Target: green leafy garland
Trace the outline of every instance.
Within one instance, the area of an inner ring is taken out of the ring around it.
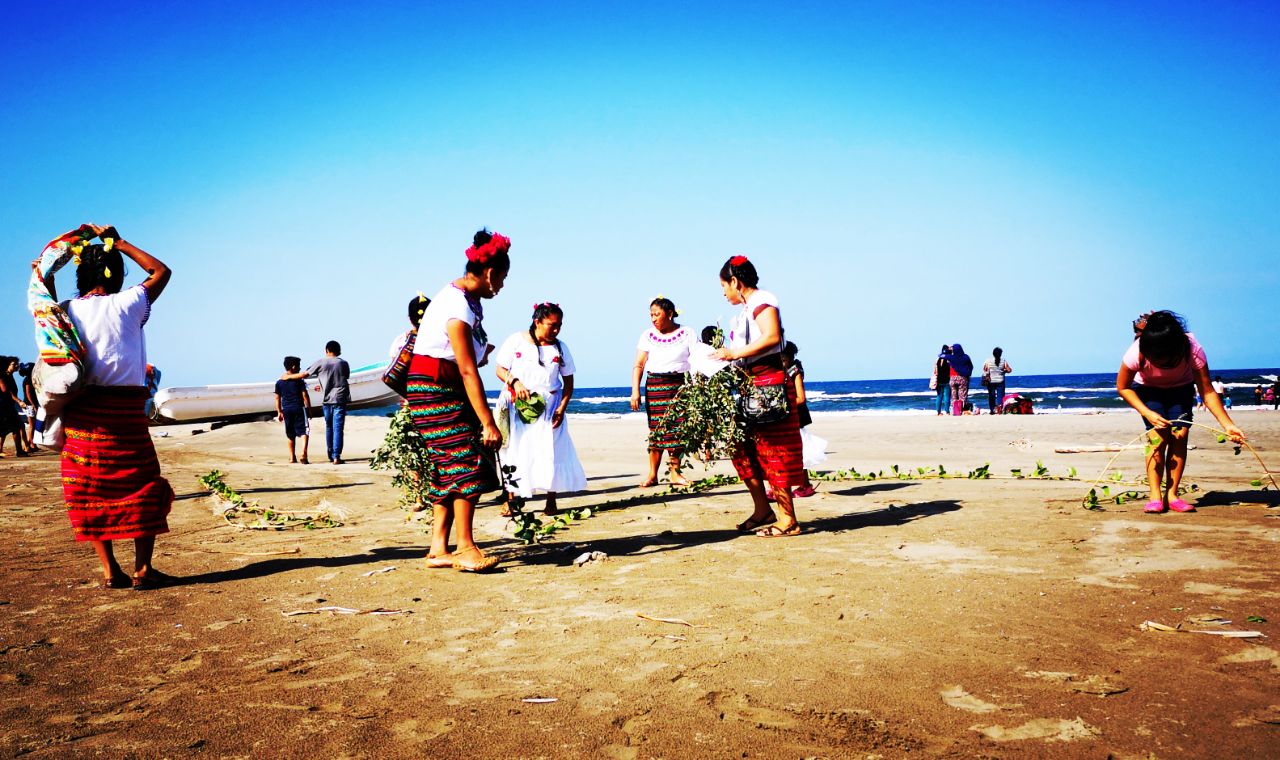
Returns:
[[[223,481],[224,473],[214,470],[198,478],[198,482],[226,505],[220,512],[225,521],[234,527],[253,530],[281,530],[297,528],[312,529],[339,527],[344,524],[325,510],[314,513],[279,510],[260,506],[255,502],[248,501]],[[258,515],[256,522],[243,522],[236,520],[245,515]]]

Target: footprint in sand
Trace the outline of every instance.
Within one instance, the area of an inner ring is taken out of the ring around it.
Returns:
[[[1017,727],[1007,728],[1000,726],[971,726],[970,730],[978,732],[992,741],[1001,742],[1038,739],[1063,742],[1096,738],[1101,732],[1077,717],[1074,721],[1045,718],[1035,719]]]
[[[965,690],[962,686],[954,685],[940,690],[939,694],[945,704],[954,708],[976,713],[989,713],[1001,710],[1002,706],[986,702],[974,696]]]
[[[710,692],[706,698],[711,707],[718,712],[721,720],[735,720],[761,727],[783,729],[794,728],[798,722],[794,716],[783,711],[751,706],[746,697],[734,693]]]
[[[411,719],[396,723],[393,727],[393,731],[401,738],[413,742],[426,742],[436,739],[451,731],[456,725],[456,721],[452,718],[436,718],[423,720]]]
[[[1250,646],[1235,654],[1222,657],[1218,660],[1219,664],[1238,664],[1260,662],[1271,662],[1272,670],[1280,672],[1280,653],[1268,647],[1254,645]]]

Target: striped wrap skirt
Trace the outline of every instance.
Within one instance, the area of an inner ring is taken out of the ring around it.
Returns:
[[[167,518],[174,499],[174,491],[162,475],[144,409],[149,393],[145,387],[118,387],[90,386],[73,400],[62,412],[66,440],[61,455],[61,473],[65,505],[77,541],[121,540],[148,537],[168,532]]]
[[[803,447],[800,430],[799,407],[794,383],[787,381],[782,370],[776,369],[753,375],[753,383],[758,386],[785,384],[789,412],[786,418],[778,422],[765,425],[754,425],[747,429],[745,439],[733,456],[734,468],[742,479],[768,480],[775,491],[786,490],[804,483]]]
[[[682,373],[648,373],[646,381],[646,410],[650,434],[648,449],[667,450],[678,454],[683,448],[681,443],[672,433],[660,434],[659,429],[673,399],[685,383],[686,375]]]
[[[409,366],[406,400],[416,429],[427,444],[430,469],[428,476],[428,494],[434,501],[439,502],[450,496],[470,498],[498,489],[500,484],[491,454],[482,446],[480,421],[468,400],[456,362],[415,354]]]

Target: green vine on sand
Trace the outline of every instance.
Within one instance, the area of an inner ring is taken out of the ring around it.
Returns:
[[[547,540],[553,537],[555,533],[567,529],[573,522],[588,519],[597,513],[598,507],[582,507],[563,510],[548,516],[545,522],[534,512],[525,510],[528,501],[518,493],[518,480],[515,476],[515,466],[504,465],[497,459],[506,497],[507,516],[514,527],[514,536],[523,543],[528,545]]]
[[[1089,510],[1101,510],[1101,501],[1110,500],[1122,505],[1127,500],[1136,500],[1144,498],[1142,491],[1124,491],[1112,497],[1109,486],[1102,486],[1100,495],[1099,487],[1105,479],[1120,481],[1119,472],[1109,478],[1108,474],[1116,460],[1124,450],[1140,441],[1145,441],[1144,450],[1144,469],[1156,450],[1148,432],[1144,431],[1119,449],[1106,464],[1092,483],[1090,490],[1082,498],[1082,506]],[[1264,490],[1273,489],[1280,490],[1280,486],[1275,479],[1276,472],[1269,469],[1254,447],[1245,440],[1233,445],[1234,455],[1240,456],[1243,448],[1247,448],[1253,456],[1269,482],[1267,485],[1261,478],[1251,479],[1250,486]],[[1226,431],[1201,423],[1184,420],[1179,423],[1203,428],[1215,434],[1216,443],[1223,444],[1230,440]],[[1198,491],[1198,486],[1192,485],[1179,487],[1177,495],[1181,496],[1190,491]]]
[[[325,510],[314,513],[280,510],[260,506],[255,502],[249,501],[225,483],[222,472],[214,470],[198,478],[198,482],[211,492],[224,506],[218,511],[228,524],[238,528],[252,530],[281,530],[303,528],[307,530],[338,527],[344,524]],[[257,515],[256,522],[241,522],[236,519],[248,515]]]

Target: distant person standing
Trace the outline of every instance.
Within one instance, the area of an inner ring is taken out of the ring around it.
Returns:
[[[2,450],[4,439],[9,433],[13,433],[16,456],[25,457],[29,455],[24,444],[25,420],[20,411],[22,405],[20,399],[18,386],[12,376],[13,372],[17,371],[19,362],[17,357],[0,356],[0,450]]]
[[[291,463],[308,464],[309,424],[308,412],[310,405],[309,395],[304,381],[300,379],[279,379],[275,384],[276,407],[278,420],[284,423]],[[287,373],[298,373],[300,369],[300,358],[295,356],[285,356],[284,367]],[[301,458],[296,457],[295,440],[301,437]]]
[[[952,414],[956,416],[960,415],[964,404],[967,402],[972,372],[974,367],[972,359],[965,353],[961,344],[952,344],[949,360],[951,371],[950,383],[952,395]]]
[[[1225,383],[1220,376],[1215,376],[1211,384],[1213,388],[1220,396],[1226,409],[1232,408],[1232,401],[1226,390]]]
[[[951,369],[949,361],[951,350],[950,346],[943,345],[934,365],[930,388],[935,390],[937,394],[937,415],[950,414],[951,389],[950,385]]]
[[[1256,385],[1253,393],[1254,397],[1255,405],[1261,407],[1263,402],[1264,391],[1261,385]]]
[[[1280,376],[1278,376],[1277,380],[1273,382],[1270,391],[1272,397],[1273,411],[1280,407]]]
[[[281,379],[286,380],[319,377],[323,397],[323,413],[326,425],[326,448],[328,460],[333,464],[340,465],[344,463],[341,457],[347,405],[350,401],[349,379],[350,371],[348,363],[340,358],[341,346],[336,340],[326,342],[326,356],[314,362],[304,373],[285,373]]]
[[[1012,372],[1010,365],[1002,357],[1002,348],[997,347],[993,349],[992,356],[984,363],[983,374],[989,398],[989,413],[994,414],[1000,414],[1002,401],[1006,388],[1005,375]]]

